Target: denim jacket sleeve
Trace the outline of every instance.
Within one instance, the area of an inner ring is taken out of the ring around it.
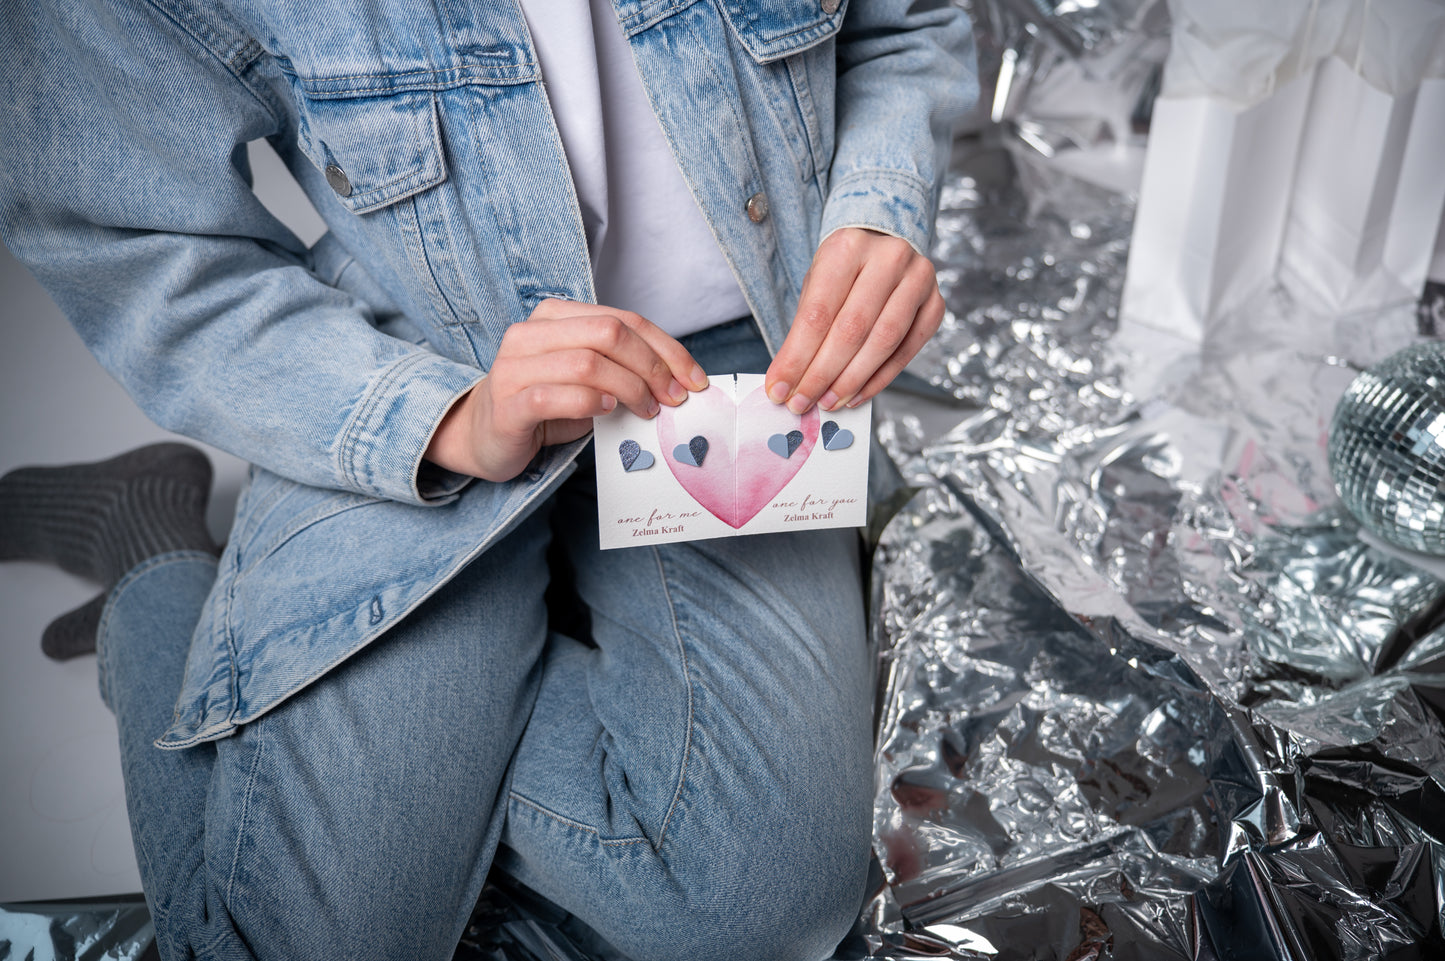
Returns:
[[[946,167],[953,123],[975,102],[978,92],[974,46],[969,22],[961,9],[945,0],[851,0],[837,40],[836,144],[819,237],[846,226],[868,227],[905,239],[922,254],[928,253],[942,172]]]
[[[228,34],[212,15],[202,24],[184,6],[129,0],[0,0],[0,88],[6,96],[6,135],[0,139],[0,236],[56,299],[92,352],[155,422],[310,485],[418,504],[448,502],[465,481],[456,475],[419,471],[421,455],[445,409],[481,376],[482,372],[377,330],[367,304],[322,281],[311,269],[307,249],[267,212],[250,190],[244,143],[277,133],[282,112],[270,88],[257,77],[262,49],[238,29]]]

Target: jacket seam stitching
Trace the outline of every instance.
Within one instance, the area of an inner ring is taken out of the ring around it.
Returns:
[[[390,387],[399,379],[402,372],[409,367],[420,363],[427,355],[419,351],[404,356],[394,363],[383,374],[376,384],[363,398],[347,427],[340,454],[342,473],[355,488],[376,491],[375,485],[364,485],[357,471],[356,457],[360,446],[363,426],[369,423],[375,410]]]
[[[880,180],[893,180],[915,187],[921,192],[927,192],[931,189],[922,177],[908,171],[886,168],[857,168],[847,172],[830,184],[830,196],[840,188],[848,185],[851,181],[858,180],[868,182],[874,182]]]
[[[508,70],[525,67],[529,68],[538,66],[533,59],[503,66],[475,65],[466,65],[437,69],[424,69],[405,71],[389,71],[306,78],[292,70],[304,92],[311,93],[309,87],[348,80],[370,80],[374,79],[387,80],[422,76],[439,77],[454,75],[460,77],[475,70]]]
[[[214,59],[243,86],[279,127],[282,122],[281,115],[269,101],[269,97],[244,76],[265,52],[259,42],[248,36],[228,54],[219,49],[227,46],[220,42],[224,36],[207,22],[194,15],[161,4],[161,0],[144,0],[150,7],[188,36]]]
[[[397,209],[398,229],[402,232],[409,254],[414,248],[415,254],[409,257],[418,277],[425,281],[428,297],[433,303],[433,309],[437,311],[443,327],[454,328],[464,325],[471,319],[460,314],[442,286],[433,262],[433,257],[426,240],[426,233],[422,229],[420,212],[413,194],[412,203]]]

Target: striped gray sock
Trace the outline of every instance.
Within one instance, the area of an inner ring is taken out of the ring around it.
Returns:
[[[220,551],[204,525],[213,469],[204,453],[186,444],[162,443],[132,450],[106,461],[51,467],[22,467],[0,478],[0,560],[27,560],[47,562],[104,586],[106,594],[133,566],[150,557],[177,550],[198,550],[216,554]],[[46,648],[80,654],[86,632],[92,649],[99,606],[93,601],[61,617],[47,629]]]
[[[89,601],[52,621],[44,630],[41,641],[42,651],[46,656],[58,661],[66,660],[96,651],[98,629],[108,592],[97,595]]]

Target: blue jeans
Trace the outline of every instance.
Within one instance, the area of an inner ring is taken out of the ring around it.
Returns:
[[[232,737],[180,751],[161,751],[150,742],[170,725],[191,634],[216,570],[211,557],[185,552],[152,558],[130,573],[113,592],[100,631],[102,689],[118,719],[129,810],[140,869],[164,958],[450,958],[492,862],[584,921],[620,950],[637,959],[818,959],[828,956],[855,918],[865,883],[871,824],[871,668],[865,646],[856,533],[842,530],[755,536],[600,552],[589,463],[549,501],[387,635]],[[750,369],[738,352],[754,350],[757,338],[723,328],[694,335],[687,344],[710,370]],[[567,637],[549,617],[543,594],[559,560],[569,571],[589,637]]]

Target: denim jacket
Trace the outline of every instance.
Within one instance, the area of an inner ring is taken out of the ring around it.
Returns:
[[[506,532],[565,477],[582,442],[546,450],[512,483],[472,482],[425,465],[420,458],[443,412],[489,368],[504,330],[548,297],[593,302],[593,283],[578,202],[517,0],[334,0],[320,5],[277,0],[0,0],[0,78],[6,122],[0,149],[0,227],[5,241],[47,287],[94,353],[156,422],[253,462],[214,587],[195,633],[173,727],[157,743],[176,748],[224,736],[273,707],[375,639]],[[926,252],[952,119],[975,97],[971,37],[963,14],[944,0],[613,0],[616,11],[672,150],[772,349],[782,342],[819,237],[849,224],[890,232]],[[308,250],[252,194],[244,143],[264,136],[272,143],[331,229]],[[754,223],[747,201],[762,193],[769,214]]]

